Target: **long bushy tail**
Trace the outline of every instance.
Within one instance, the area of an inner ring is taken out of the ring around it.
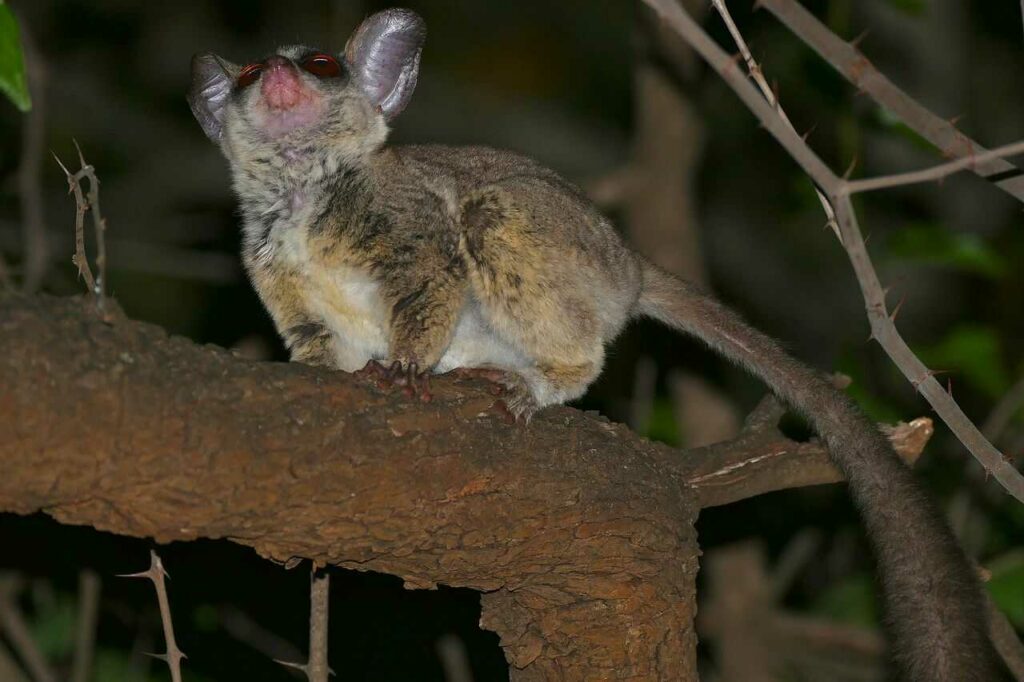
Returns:
[[[747,325],[736,313],[684,282],[648,264],[637,311],[698,338],[763,380],[775,393],[805,417],[827,445],[832,458],[846,476],[851,494],[864,522],[875,553],[883,593],[887,624],[892,638],[892,659],[903,682],[989,682],[1011,679],[990,641],[979,579],[941,515],[879,430],[839,391],[822,376],[786,354],[772,339]]]

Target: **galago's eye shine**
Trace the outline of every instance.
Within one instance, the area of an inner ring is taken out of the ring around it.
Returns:
[[[237,88],[245,88],[255,83],[258,79],[263,69],[263,63],[254,63],[246,66],[241,70],[236,80]]]
[[[320,78],[335,78],[340,76],[342,72],[342,67],[336,58],[330,55],[322,53],[318,53],[309,56],[302,60],[301,67],[308,72]]]

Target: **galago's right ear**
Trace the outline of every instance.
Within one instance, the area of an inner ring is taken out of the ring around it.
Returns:
[[[222,134],[223,120],[229,96],[239,67],[211,53],[201,53],[193,56],[191,64],[192,80],[187,95],[187,100],[194,116],[209,139],[219,143]]]

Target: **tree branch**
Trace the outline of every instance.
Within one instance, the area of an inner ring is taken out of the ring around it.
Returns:
[[[861,289],[873,336],[904,375],[929,403],[957,437],[986,470],[1015,498],[1024,502],[1024,478],[1007,458],[995,448],[966,416],[948,393],[938,384],[931,372],[913,353],[897,331],[893,319],[886,309],[884,292],[868,253],[849,197],[847,181],[837,177],[739,70],[736,64],[680,6],[677,0],[642,0],[660,14],[667,23],[682,36],[723,79],[764,126],[829,198],[838,218],[842,245],[846,251]]]
[[[443,376],[433,382],[434,401],[426,404],[382,391],[350,375],[293,364],[247,362],[222,350],[171,337],[152,325],[126,320],[110,299],[104,313],[87,298],[27,297],[15,294],[0,299],[0,510],[26,514],[42,510],[61,521],[161,541],[225,538],[254,548],[262,556],[283,563],[297,556],[356,570],[372,570],[402,577],[409,588],[429,588],[441,583],[482,590],[482,625],[498,633],[517,680],[596,679],[616,673],[663,680],[696,680],[692,615],[698,549],[692,523],[700,504],[718,504],[779,488],[838,480],[820,445],[791,442],[772,429],[685,454],[648,441],[600,417],[567,408],[545,409],[527,427],[510,425],[490,409],[494,397],[481,381]]]
[[[942,119],[924,107],[900,89],[874,67],[868,59],[851,44],[838,37],[795,0],[757,0],[757,5],[765,7],[852,84],[870,96],[917,133],[937,147],[943,154],[956,158],[975,157],[985,153],[987,149],[957,129],[950,121]],[[1014,165],[1000,158],[990,158],[969,168],[976,174],[986,179],[1024,203],[1024,173]]]

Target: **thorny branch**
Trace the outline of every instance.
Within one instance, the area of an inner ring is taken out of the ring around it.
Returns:
[[[759,64],[755,60],[726,6],[725,0],[712,0],[712,4],[721,17],[738,48],[746,65],[749,74],[761,92],[771,105],[775,107],[780,118],[795,132],[795,128],[782,107],[775,93],[768,83]],[[835,213],[830,203],[821,190],[815,187],[815,193],[826,215],[828,225],[833,231],[837,238],[841,239]]]
[[[846,195],[940,180],[963,169],[974,169],[990,160],[1012,156],[1024,153],[1024,142],[1016,142],[979,153],[920,170],[857,180],[847,180],[841,190]]]
[[[168,597],[165,582],[165,577],[169,577],[164,568],[161,560],[154,550],[150,550],[151,566],[146,571],[133,574],[126,574],[119,577],[134,578],[146,578],[152,581],[156,591],[166,645],[166,654],[150,654],[150,656],[166,662],[169,668],[173,682],[182,682],[180,661],[187,656],[178,648],[175,638]]]
[[[953,123],[934,114],[904,92],[877,70],[855,45],[839,38],[795,0],[757,0],[757,5],[765,7],[854,86],[871,97],[918,134],[933,144],[945,155],[956,158],[977,156],[987,152],[984,147],[958,130]],[[1000,158],[990,158],[968,168],[973,172],[987,180],[1024,203],[1024,173],[1017,167]]]
[[[676,0],[643,0],[651,7],[691,45],[734,91],[764,126],[830,199],[838,217],[842,244],[850,259],[865,301],[872,334],[900,370],[986,470],[1015,498],[1024,502],[1024,478],[1011,462],[986,439],[934,377],[932,372],[916,357],[899,334],[885,304],[884,291],[868,254],[848,193],[848,182],[836,176],[782,118],[775,107],[763,98],[754,87],[735,67],[735,63],[680,6]]]
[[[76,140],[75,144],[78,155],[81,169],[72,174],[54,153],[55,159],[65,173],[69,186],[69,193],[74,195],[76,203],[75,236],[76,240],[76,251],[72,259],[86,283],[87,288],[96,298],[98,306],[102,308],[105,297],[106,283],[106,251],[105,236],[106,222],[101,213],[99,199],[99,182],[94,167],[86,162]],[[85,213],[91,211],[97,249],[96,262],[98,274],[95,278],[88,262],[85,246],[84,223]],[[89,180],[89,190],[87,194],[83,190],[80,182],[84,179]]]

